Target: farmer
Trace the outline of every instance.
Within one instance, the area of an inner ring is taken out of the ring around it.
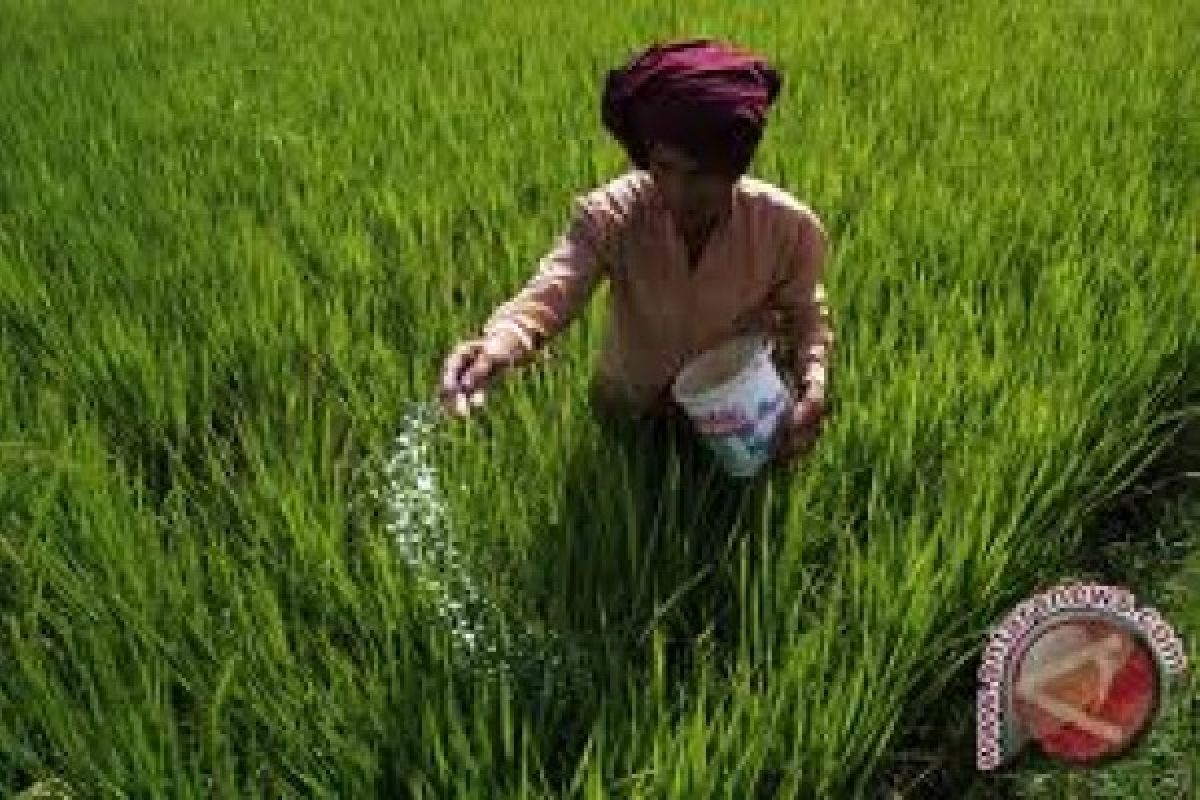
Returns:
[[[821,281],[827,237],[815,213],[780,188],[746,175],[782,80],[763,58],[713,39],[691,39],[653,45],[622,68],[608,72],[602,103],[602,123],[624,149],[635,168],[574,200],[570,223],[523,290],[494,310],[477,336],[458,343],[445,361],[439,397],[448,411],[464,416],[483,404],[486,388],[503,370],[527,363],[579,313],[601,280],[609,280],[610,302],[607,336],[597,372],[592,376],[589,394],[594,411],[679,423],[685,418],[669,392],[672,380],[690,358],[740,333],[763,332],[775,343],[773,357],[798,399],[772,441],[772,460],[779,465],[808,450],[817,438],[826,409],[825,375],[833,341]]]

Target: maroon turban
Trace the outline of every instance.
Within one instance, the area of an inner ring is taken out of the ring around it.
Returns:
[[[634,57],[625,67],[608,71],[602,102],[602,118],[605,128],[617,139],[637,167],[647,169],[648,142],[659,141],[674,146],[700,163],[701,168],[736,178],[746,171],[761,138],[767,111],[779,93],[782,76],[761,57],[712,39],[689,39],[654,45]]]

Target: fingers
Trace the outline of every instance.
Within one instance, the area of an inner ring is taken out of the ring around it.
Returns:
[[[488,375],[486,357],[479,342],[473,340],[459,344],[447,358],[441,381],[439,394],[444,408],[449,413],[462,417],[468,416],[472,408],[482,407],[486,395],[479,385]],[[484,369],[479,368],[482,359]]]
[[[781,425],[772,443],[770,460],[784,466],[798,456],[806,454],[813,449],[820,434],[820,420],[815,423],[801,424],[793,422]]]
[[[772,438],[769,450],[769,460],[780,465],[785,465],[798,456],[806,454],[813,449],[822,432],[824,422],[827,416],[827,407],[823,399],[800,398],[796,401],[791,410],[781,421]]]
[[[469,415],[470,408],[465,394],[458,392],[450,396],[445,403],[446,410],[451,413],[460,417],[465,417]]]
[[[494,369],[495,363],[492,357],[485,350],[480,350],[464,373],[461,384],[462,390],[469,393],[476,394],[484,385]]]
[[[441,392],[447,396],[455,394],[461,390],[463,374],[474,359],[475,352],[478,348],[478,344],[473,342],[464,342],[456,347],[447,358],[443,372],[441,384]]]
[[[795,416],[798,424],[804,427],[819,426],[825,415],[826,410],[823,401],[819,401],[809,398],[805,398],[798,401],[795,410]]]
[[[486,386],[501,369],[511,364],[512,358],[502,348],[497,352],[493,343],[488,340],[473,339],[460,343],[447,357],[439,388],[439,393],[443,406],[447,412],[463,417],[468,416],[474,408],[482,408],[486,400]]]

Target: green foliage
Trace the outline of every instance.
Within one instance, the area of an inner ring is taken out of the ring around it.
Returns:
[[[896,750],[938,704],[972,702],[962,690],[988,626],[1024,595],[1078,570],[1103,513],[1166,447],[1200,401],[1200,281],[1197,274],[1197,6],[1160,0],[1095,3],[619,3],[597,18],[544,2],[204,3],[0,0],[0,705],[0,788],[59,792],[59,779],[81,796],[742,797],[869,796],[901,759]],[[766,52],[785,74],[784,89],[751,172],[790,191],[821,213],[834,243],[826,277],[839,344],[832,372],[833,417],[816,451],[799,469],[739,494],[708,484],[681,449],[622,447],[584,413],[584,385],[604,321],[605,291],[553,348],[557,358],[503,384],[483,418],[430,435],[448,535],[491,604],[491,632],[521,651],[520,669],[484,677],[467,662],[417,564],[400,558],[378,472],[409,402],[430,400],[444,353],[523,283],[564,224],[570,199],[626,167],[598,121],[602,73],[651,40],[701,32]],[[1197,635],[1194,593],[1177,607],[1185,637]],[[969,763],[975,742],[970,731],[945,747]]]

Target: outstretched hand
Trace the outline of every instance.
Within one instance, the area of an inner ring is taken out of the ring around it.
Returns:
[[[439,388],[439,396],[444,409],[449,413],[466,418],[473,408],[481,408],[484,404],[487,390],[501,372],[515,363],[510,350],[490,338],[477,338],[459,343],[446,358]]]

